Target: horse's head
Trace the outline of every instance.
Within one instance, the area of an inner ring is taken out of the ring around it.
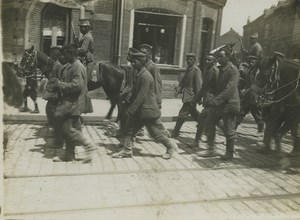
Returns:
[[[22,57],[20,64],[19,64],[18,68],[19,73],[21,72],[23,74],[28,75],[32,74],[33,71],[34,73],[34,69],[36,66],[36,51],[34,50],[34,46],[33,46],[30,48],[25,50]]]

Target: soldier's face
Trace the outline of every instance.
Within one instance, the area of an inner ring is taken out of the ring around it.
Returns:
[[[258,60],[251,60],[250,62],[250,66],[253,67],[256,65],[257,61]]]
[[[225,52],[223,51],[221,51],[217,57],[217,59],[220,64],[221,65],[225,65],[229,60],[229,59]]]
[[[87,33],[88,29],[88,26],[80,26],[80,32],[83,34]]]
[[[213,56],[206,56],[206,61],[205,61],[207,65],[212,65],[214,63],[215,59]]]
[[[195,57],[187,57],[186,61],[187,59],[187,63],[188,67],[190,67],[194,65],[195,61]]]
[[[134,59],[133,59],[131,63],[134,69],[135,68],[137,70],[141,70],[141,69],[143,66],[142,62],[138,61],[140,60]]]

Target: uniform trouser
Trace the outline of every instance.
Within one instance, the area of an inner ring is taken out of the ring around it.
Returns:
[[[89,146],[90,146],[90,142],[85,138],[82,132],[81,127],[80,116],[78,115],[74,116],[68,116],[57,119],[61,122],[62,135],[66,143],[66,153],[69,154],[74,154],[75,146],[81,146],[85,147],[85,150],[90,151]]]
[[[250,111],[257,124],[259,128],[264,125],[264,122],[262,118],[262,108],[261,108],[254,104],[242,104],[241,107],[239,114],[237,116],[237,125],[241,124],[245,117]]]
[[[54,134],[55,144],[61,145],[62,143],[63,145],[63,138],[60,123],[59,118],[55,116],[56,109],[58,105],[59,101],[57,100],[49,100],[46,105],[46,113],[48,121],[48,124],[53,128]]]
[[[208,145],[213,145],[215,137],[216,130],[216,126],[221,119],[222,119],[224,128],[224,135],[226,139],[226,141],[231,140],[235,140],[237,139],[236,130],[235,132],[236,120],[236,114],[232,113],[222,113],[215,110],[214,109],[210,109],[209,114],[208,112],[205,128],[207,131]]]
[[[37,80],[31,78],[27,78],[26,81],[25,90],[24,88],[23,95],[24,99],[26,99],[29,95],[30,97],[33,101],[36,101],[37,97],[37,89],[38,83],[37,85]]]
[[[91,61],[90,61],[86,63],[87,74],[89,79],[87,80],[92,81],[93,79],[92,72],[94,67],[94,63]]]
[[[129,116],[128,120],[125,127],[125,139],[124,148],[130,151],[133,145],[133,139],[136,135],[139,130],[144,126],[145,126],[149,133],[151,137],[157,141],[157,142],[161,143],[168,149],[172,147],[173,147],[173,145],[170,141],[165,132],[165,129],[162,122],[161,122],[160,118],[155,119],[153,118],[145,119],[141,119],[135,116]]]
[[[183,105],[180,110],[179,112],[178,119],[185,121],[188,119],[189,115],[191,115],[194,120],[197,121],[200,113],[199,112],[196,107],[196,103],[194,106],[191,102],[186,102],[188,103],[183,103]]]
[[[207,118],[210,108],[204,107],[204,108],[198,116],[197,124],[197,128],[196,139],[198,142],[201,137],[205,128]]]

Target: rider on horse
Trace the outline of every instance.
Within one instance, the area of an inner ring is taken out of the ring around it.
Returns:
[[[93,54],[94,52],[93,39],[92,35],[90,31],[90,24],[89,19],[80,19],[80,25],[79,23],[80,28],[80,32],[81,32],[83,36],[81,38],[79,42],[78,48],[79,54],[79,58],[84,65],[86,66],[88,75],[89,81],[92,80],[92,73],[94,65]]]

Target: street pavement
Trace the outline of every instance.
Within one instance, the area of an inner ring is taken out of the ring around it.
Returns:
[[[203,158],[198,155],[206,146],[203,142],[199,148],[193,148],[193,142],[197,123],[190,121],[185,123],[179,137],[175,139],[180,149],[171,160],[164,160],[160,157],[165,151],[164,147],[151,139],[147,133],[142,137],[137,137],[133,151],[134,158],[112,159],[111,154],[120,150],[119,141],[114,135],[118,125],[112,121],[98,120],[92,123],[87,120],[83,127],[84,135],[96,144],[97,148],[93,155],[93,164],[82,164],[79,159],[85,156],[81,146],[76,147],[76,161],[59,163],[51,162],[53,157],[62,153],[62,149],[54,149],[52,131],[44,120],[24,121],[22,117],[10,117],[14,120],[5,121],[5,128],[9,136],[4,162],[4,213],[6,219],[126,219],[130,220],[199,219],[300,219],[300,174],[288,174],[283,168],[290,165],[299,166],[299,158],[280,158],[275,154],[263,155],[256,152],[259,148],[256,144],[261,138],[256,136],[256,126],[252,118],[248,116],[245,121],[238,129],[239,138],[237,142],[234,158],[231,162],[222,163],[218,156],[211,158]],[[175,118],[180,107],[180,102],[164,101],[162,117],[166,119]],[[224,139],[222,132],[218,130],[216,149],[221,156],[225,152]],[[283,139],[283,152],[287,153],[291,151],[292,140],[289,134]],[[170,121],[163,123],[167,129],[173,129],[175,123]],[[103,104],[102,115],[96,113],[96,117],[104,117],[106,111]],[[10,116],[15,116],[17,112],[10,111]]]

